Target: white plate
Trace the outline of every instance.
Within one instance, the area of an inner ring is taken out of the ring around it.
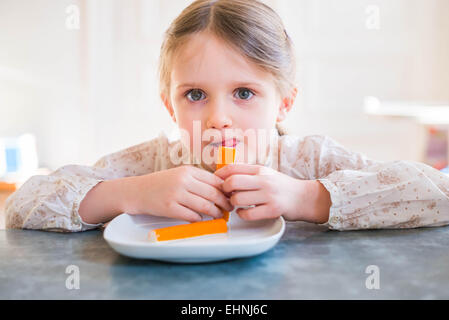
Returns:
[[[283,218],[255,221],[244,221],[233,211],[228,225],[228,233],[154,243],[148,240],[148,232],[153,229],[186,223],[180,220],[144,215],[134,215],[122,214],[113,219],[107,226],[103,234],[104,238],[114,250],[126,256],[144,259],[151,259],[181,263],[196,263],[217,261],[258,255],[272,248],[279,241],[285,230],[285,222]]]

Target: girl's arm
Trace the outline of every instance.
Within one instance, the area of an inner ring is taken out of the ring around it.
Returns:
[[[385,162],[369,159],[363,154],[349,151],[330,137],[316,135],[303,138],[289,137],[282,137],[280,171],[300,179],[313,180],[319,181],[329,192],[331,200],[331,206],[329,212],[329,220],[324,224],[332,229],[344,230],[387,228],[410,228],[428,226],[440,226],[449,224],[449,176],[423,163],[411,161],[397,161]]]
[[[99,227],[103,223],[93,224],[86,214],[82,218],[79,213],[80,205],[88,192],[97,189],[104,197],[96,198],[92,206],[105,206],[107,210],[112,209],[110,217],[120,213],[119,196],[110,198],[106,194],[110,191],[117,195],[122,195],[118,191],[125,177],[142,175],[170,168],[171,164],[168,157],[169,151],[172,146],[165,135],[161,135],[152,140],[117,152],[103,157],[92,166],[70,165],[62,167],[48,175],[37,175],[30,178],[13,194],[7,200],[5,204],[6,228],[42,229],[52,231],[82,231]],[[100,183],[105,181],[109,183]]]

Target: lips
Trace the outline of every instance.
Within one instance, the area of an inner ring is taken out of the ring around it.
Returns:
[[[231,147],[235,148],[236,146],[239,142],[240,141],[235,138],[232,139],[224,140],[220,143],[214,143],[210,144],[213,145],[215,147],[221,146],[226,147]]]
[[[234,139],[224,140],[223,140],[221,145],[225,147],[234,147],[236,146],[238,142],[237,139],[233,138]]]

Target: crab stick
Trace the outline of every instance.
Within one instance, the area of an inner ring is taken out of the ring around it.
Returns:
[[[153,242],[157,242],[164,241],[182,239],[212,234],[225,233],[228,231],[227,227],[227,223],[229,219],[229,212],[222,210],[223,214],[223,218],[184,224],[151,230],[148,235],[148,239]],[[216,167],[216,171],[222,167],[235,161],[235,148],[226,147],[220,146],[218,153]]]
[[[227,165],[235,162],[235,157],[236,149],[231,147],[220,146],[218,152],[217,160],[216,165],[216,170],[217,170]],[[224,210],[222,210],[223,214],[223,218],[227,221],[229,220],[229,212]]]
[[[235,158],[236,150],[235,148],[231,147],[220,146],[218,152],[216,166],[216,170],[218,170],[228,164],[231,164],[235,162]]]
[[[227,233],[227,225],[226,221],[222,218],[219,219],[216,219],[185,224],[178,225],[152,230],[149,232],[148,237],[150,241],[155,242],[188,238],[206,235],[210,234]]]

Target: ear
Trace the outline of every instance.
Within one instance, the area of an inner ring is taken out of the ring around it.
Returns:
[[[170,99],[166,97],[162,92],[160,95],[160,96],[163,103],[169,113],[171,118],[172,118],[175,123],[177,122],[176,119],[174,110],[172,105]]]
[[[279,107],[279,110],[277,118],[277,122],[281,122],[286,119],[287,114],[291,109],[293,106],[295,99],[297,95],[298,91],[297,87],[294,87],[291,92],[288,96],[282,98],[282,101]]]

